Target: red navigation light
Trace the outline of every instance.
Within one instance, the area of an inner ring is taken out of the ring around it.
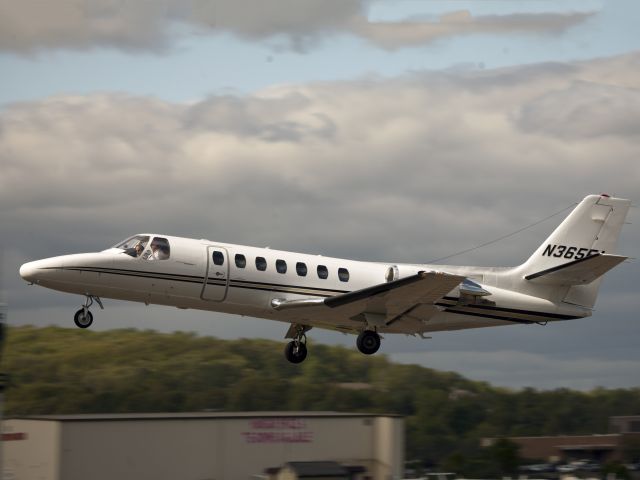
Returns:
[[[610,195],[605,193],[601,193],[600,195],[601,197],[610,198]]]

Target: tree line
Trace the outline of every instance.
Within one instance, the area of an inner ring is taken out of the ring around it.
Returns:
[[[54,327],[39,328],[27,326],[9,328],[1,369],[11,377],[6,393],[5,416],[46,414],[207,411],[324,411],[394,413],[406,416],[406,457],[425,466],[448,466],[462,470],[479,467],[473,461],[488,463],[487,456],[494,452],[501,462],[511,462],[513,446],[501,442],[490,450],[480,448],[481,438],[536,435],[607,433],[610,415],[640,415],[640,389],[597,389],[587,392],[564,389],[541,391],[530,388],[515,391],[468,379],[456,373],[438,371],[420,366],[393,363],[384,354],[368,357],[344,347],[313,344],[313,354],[301,365],[292,365],[283,358],[283,343],[260,339],[224,340],[181,332],[169,334],[128,329],[100,332]]]

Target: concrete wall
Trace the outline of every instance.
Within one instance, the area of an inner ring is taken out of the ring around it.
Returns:
[[[15,480],[87,480],[135,479],[140,480],[195,480],[248,479],[251,475],[262,473],[265,468],[280,466],[289,461],[317,461],[332,460],[347,465],[364,465],[376,479],[400,478],[403,466],[403,419],[395,417],[317,417],[271,417],[133,419],[39,421],[13,420],[14,428],[29,429],[28,438],[23,441],[23,451],[17,452],[19,441],[5,457],[14,462]],[[27,463],[42,472],[41,476],[25,475]]]
[[[8,420],[3,422],[2,429],[3,478],[9,480],[61,480],[60,471],[59,439],[61,430],[58,422],[54,422],[34,420]]]
[[[379,417],[375,419],[375,430],[374,434],[375,442],[375,448],[374,457],[377,461],[374,469],[370,469],[376,479],[385,479],[402,478],[404,471],[404,453],[405,449],[404,440],[404,422],[398,418],[390,417]]]

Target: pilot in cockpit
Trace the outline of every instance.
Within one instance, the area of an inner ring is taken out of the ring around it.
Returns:
[[[141,255],[144,249],[144,245],[145,246],[142,241],[139,241],[134,245],[135,255],[133,256],[137,257]]]
[[[148,259],[151,260],[165,260],[169,258],[168,250],[161,242],[154,239],[150,245],[151,249],[151,254]]]
[[[142,255],[149,240],[149,235],[137,235],[130,238],[117,245],[115,248],[122,249],[128,255],[135,258],[139,257]]]

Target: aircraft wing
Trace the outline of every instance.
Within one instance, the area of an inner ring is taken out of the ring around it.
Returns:
[[[595,254],[590,256],[563,264],[552,268],[525,276],[525,279],[537,283],[552,285],[581,285],[590,283],[629,257],[606,254]]]
[[[414,275],[397,280],[330,297],[320,299],[286,300],[273,300],[272,307],[277,310],[294,309],[308,307],[322,307],[330,309],[334,313],[351,318],[363,316],[367,322],[378,326],[389,325],[424,304],[432,305],[436,301],[448,293],[463,281],[465,277],[443,273],[421,271]],[[433,307],[433,313],[437,313],[437,308]]]

